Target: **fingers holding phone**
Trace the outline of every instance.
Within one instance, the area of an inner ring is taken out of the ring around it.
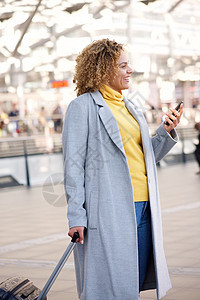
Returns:
[[[164,127],[167,132],[170,133],[170,131],[174,129],[180,122],[181,117],[183,112],[183,103],[181,100],[175,108],[176,109],[170,109],[168,113],[166,113],[166,118],[164,123]]]

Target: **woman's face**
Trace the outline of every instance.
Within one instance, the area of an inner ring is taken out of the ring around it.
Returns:
[[[120,90],[128,89],[129,87],[129,85],[130,77],[133,71],[129,65],[128,56],[127,52],[123,51],[122,52],[118,61],[119,71],[116,77],[115,78],[114,74],[111,74],[109,82],[106,84],[110,87],[118,92],[122,91]]]

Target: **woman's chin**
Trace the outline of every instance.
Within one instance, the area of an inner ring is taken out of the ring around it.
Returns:
[[[127,84],[123,85],[123,86],[122,90],[129,89],[129,84]]]

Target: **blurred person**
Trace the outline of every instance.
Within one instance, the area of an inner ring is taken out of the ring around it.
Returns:
[[[4,123],[1,119],[0,122],[0,137],[4,134],[2,134],[4,127]]]
[[[0,119],[4,121],[6,119],[8,119],[8,115],[2,108],[0,114]]]
[[[47,114],[44,106],[42,106],[39,113],[39,125],[40,131],[45,131],[47,127],[48,123],[47,125]]]
[[[11,117],[11,121],[12,126],[8,126],[13,129],[11,129],[12,133],[14,136],[19,134],[19,120],[16,120],[19,115],[19,111],[17,107],[17,104],[15,103],[13,103],[11,109],[11,110],[8,114],[9,117]],[[13,121],[12,119],[13,117],[14,119]]]
[[[19,116],[19,110],[17,109],[17,105],[18,104],[14,103],[12,105],[11,111],[9,113],[9,117],[15,117]]]
[[[7,130],[6,128],[9,121],[8,118],[8,114],[6,112],[5,113],[3,109],[1,109],[0,114],[0,137],[8,135],[7,134]]]
[[[197,131],[198,129],[198,137],[199,143],[194,146],[196,146],[196,150],[194,152],[195,157],[197,162],[199,166],[199,171],[195,174],[199,175],[200,173],[200,122],[198,123],[196,123],[194,127]]]
[[[180,113],[172,109],[166,115],[169,126],[163,122],[154,137],[150,139],[148,126],[141,110],[136,107],[134,103],[124,97],[121,91],[129,88],[130,77],[133,71],[129,65],[128,55],[123,45],[108,39],[101,39],[90,44],[77,56],[74,80],[78,97],[72,101],[67,108],[63,129],[63,145],[65,188],[68,205],[69,237],[73,236],[74,232],[78,232],[79,236],[74,252],[78,297],[82,300],[125,300],[138,299],[140,290],[157,289],[157,298],[161,299],[171,287],[163,246],[161,215],[156,170],[156,162],[162,159],[177,142],[177,136],[175,128],[181,120],[182,106]]]
[[[199,102],[197,98],[193,98],[192,101],[192,108],[195,109],[197,108]]]
[[[59,134],[62,130],[62,126],[63,112],[61,106],[58,104],[55,108],[52,113],[52,119],[54,123],[54,130],[55,132],[59,132]]]

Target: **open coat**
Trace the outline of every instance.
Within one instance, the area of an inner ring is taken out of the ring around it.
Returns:
[[[74,252],[78,294],[81,300],[137,300],[139,287],[138,263],[137,228],[133,192],[130,174],[126,156],[117,123],[110,109],[98,91],[91,93],[86,93],[73,100],[69,105],[66,113],[63,131],[63,147],[66,197],[68,202],[68,213],[69,227],[82,226],[87,228],[84,245],[78,244]],[[142,113],[131,101],[124,98],[125,103],[127,108],[140,125],[147,172],[152,226],[152,240],[153,248],[151,260],[146,279],[143,286],[143,290],[157,288],[157,299],[162,298],[171,287],[163,247],[161,213],[156,171],[156,162],[163,158],[176,143],[176,133],[174,129],[169,135],[162,125],[158,128],[157,133],[154,137],[150,139],[148,126]]]

